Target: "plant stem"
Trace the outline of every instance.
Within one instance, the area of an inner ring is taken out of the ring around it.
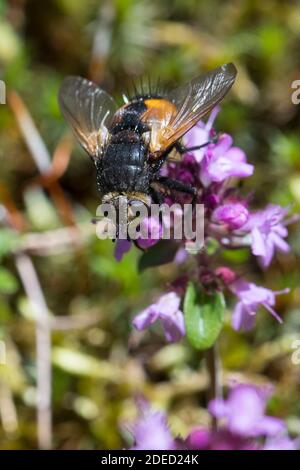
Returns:
[[[35,268],[31,259],[26,253],[18,253],[15,259],[16,266],[26,294],[35,309],[36,319],[36,347],[37,369],[37,411],[38,445],[39,449],[51,449],[52,445],[52,430],[51,395],[51,331],[49,321],[48,308]]]
[[[222,397],[221,373],[220,361],[218,351],[217,342],[212,347],[205,351],[205,356],[206,362],[209,378],[208,399],[211,400]],[[214,431],[217,430],[218,423],[216,418],[212,416],[212,428]]]

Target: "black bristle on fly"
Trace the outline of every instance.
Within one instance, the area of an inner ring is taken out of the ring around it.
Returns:
[[[138,83],[133,80],[132,83],[132,93],[129,91],[128,93],[129,101],[133,101],[152,98],[161,98],[165,95],[165,91],[162,86],[160,76],[154,83],[151,79],[150,75],[143,78],[140,78]]]

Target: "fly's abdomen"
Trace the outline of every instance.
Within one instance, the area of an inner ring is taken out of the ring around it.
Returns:
[[[108,146],[99,164],[100,168],[98,168],[98,182],[102,192],[119,191],[135,191],[144,190],[147,178],[144,174],[145,160],[145,146],[141,141],[135,142],[122,141],[120,142],[111,142]]]

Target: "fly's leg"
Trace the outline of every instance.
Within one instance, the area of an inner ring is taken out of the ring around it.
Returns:
[[[150,195],[154,204],[162,205],[164,201],[164,195],[152,187],[150,187]]]
[[[162,176],[158,176],[157,182],[169,189],[192,195],[193,196],[192,203],[193,209],[196,203],[198,192],[196,188],[177,180],[174,180],[170,178]]]
[[[177,142],[175,145],[176,150],[181,154],[188,153],[186,152],[198,150],[207,146],[212,143],[217,143],[219,136],[218,138],[218,134],[217,134],[210,139],[210,140],[200,145],[191,147],[185,147],[181,142]]]

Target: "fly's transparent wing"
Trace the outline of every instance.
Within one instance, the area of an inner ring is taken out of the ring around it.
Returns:
[[[194,126],[198,121],[212,110],[224,97],[230,89],[234,82],[236,77],[237,71],[233,63],[228,63],[202,76],[196,78],[187,84],[179,87],[168,94],[163,101],[165,103],[169,102],[169,106],[161,106],[159,110],[154,107],[149,109],[145,115],[146,121],[150,124],[151,132],[151,150],[154,156],[158,156],[165,150],[173,144]]]
[[[164,133],[164,137],[171,143],[184,135],[189,130],[203,117],[213,109],[225,96],[232,86],[236,77],[237,71],[233,63],[228,63],[202,76],[196,78],[187,84],[177,88],[168,95],[168,99],[177,107],[177,113],[170,122],[168,128]]]
[[[107,139],[109,126],[118,107],[112,97],[94,83],[84,78],[75,76],[69,76],[64,79],[59,92],[59,102],[62,113],[74,132],[84,149],[94,158],[101,156],[102,149]]]

